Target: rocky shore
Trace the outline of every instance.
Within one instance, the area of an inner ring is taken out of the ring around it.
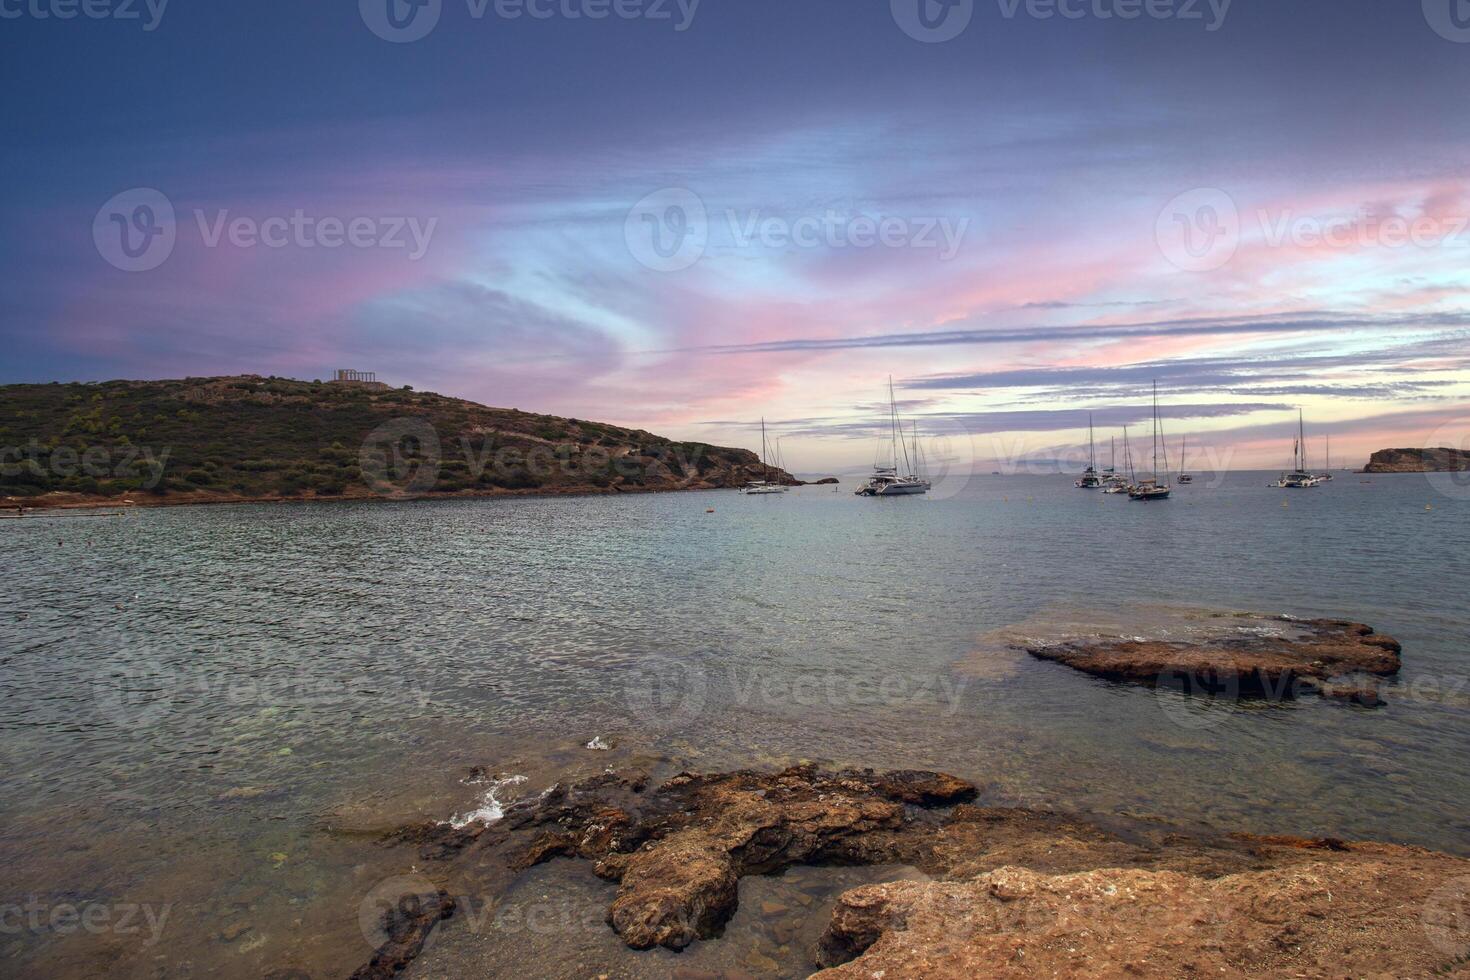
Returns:
[[[1222,614],[1212,617],[1216,627],[1207,634],[1186,638],[1105,637],[1026,646],[1027,653],[1104,679],[1150,685],[1165,685],[1229,696],[1283,698],[1312,694],[1376,708],[1384,703],[1374,679],[1397,674],[1401,667],[1401,644],[1366,625],[1338,620],[1297,620],[1290,617]]]
[[[821,977],[1258,976],[1421,976],[1449,967],[1470,947],[1462,906],[1470,888],[1470,861],[1416,848],[1321,839],[1190,836],[1159,824],[1110,824],[1052,812],[980,805],[985,789],[942,772],[827,770],[805,764],[774,773],[679,774],[655,786],[641,769],[612,771],[511,804],[498,822],[458,828],[436,823],[400,828],[382,841],[436,880],[508,880],[555,858],[577,862],[617,887],[606,911],[606,926],[633,950],[679,949],[716,941],[740,904],[742,878],[779,873],[796,865],[904,865],[920,877],[848,889],[829,910],[820,939],[808,952],[811,969]],[[455,913],[451,890],[439,890],[386,914],[383,947],[353,975],[362,979],[394,976],[410,965],[438,923]]]

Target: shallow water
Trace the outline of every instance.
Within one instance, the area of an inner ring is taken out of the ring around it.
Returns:
[[[8,576],[0,607],[0,858],[7,866],[0,904],[23,913],[0,918],[0,958],[35,973],[82,976],[105,965],[124,976],[254,975],[287,965],[321,976],[347,973],[371,951],[357,922],[358,900],[405,860],[368,842],[374,831],[409,819],[446,818],[482,806],[488,785],[463,782],[472,765],[527,779],[499,793],[536,792],[571,770],[647,753],[662,768],[764,766],[805,758],[866,765],[940,768],[984,783],[988,800],[1154,817],[1218,828],[1398,840],[1470,854],[1470,716],[1469,501],[1440,493],[1424,476],[1347,476],[1314,491],[1268,491],[1264,474],[1232,474],[1222,485],[1179,488],[1171,502],[1148,505],[1076,490],[1064,478],[978,477],[955,496],[871,501],[819,486],[772,498],[721,493],[424,503],[205,507],[131,512],[118,519],[43,518],[2,523]],[[1178,626],[1181,608],[1353,617],[1403,641],[1405,668],[1377,712],[1318,701],[1239,706],[1101,682],[1010,650],[1014,637]],[[53,913],[96,911],[89,929]],[[610,754],[583,747],[596,734],[619,746]]]

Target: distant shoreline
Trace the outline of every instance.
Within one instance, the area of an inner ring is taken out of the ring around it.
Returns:
[[[112,507],[137,509],[242,504],[261,504],[440,501],[505,498],[536,498],[637,495],[707,491],[733,491],[739,488],[713,486],[613,488],[590,486],[585,487],[508,489],[503,488],[410,494],[380,494],[367,491],[351,494],[327,495],[224,495],[205,492],[174,492],[167,495],[156,495],[146,492],[125,498],[67,494],[47,494],[48,497],[66,496],[65,500],[39,501],[33,498],[0,497],[0,519],[4,519],[4,512],[21,508],[27,511],[79,510]]]

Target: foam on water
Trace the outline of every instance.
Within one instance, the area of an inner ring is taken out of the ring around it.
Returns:
[[[502,791],[526,782],[527,778],[521,774],[489,780],[488,787],[482,796],[479,807],[464,814],[452,817],[447,823],[456,829],[462,829],[473,823],[493,824],[504,817],[504,807],[508,801],[500,796]]]

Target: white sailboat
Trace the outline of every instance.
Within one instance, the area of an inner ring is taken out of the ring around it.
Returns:
[[[916,429],[912,454],[903,436],[891,375],[889,380],[890,396],[891,465],[876,465],[873,475],[855,491],[856,495],[874,497],[901,496],[926,494],[931,488],[931,484],[920,476],[918,456],[919,452]],[[899,463],[901,455],[907,475],[901,475]]]
[[[1304,413],[1299,408],[1299,433],[1294,441],[1293,460],[1293,470],[1289,473],[1283,473],[1280,479],[1270,486],[1277,488],[1295,489],[1314,488],[1321,484],[1320,478],[1308,471],[1305,456]]]
[[[1081,478],[1075,482],[1075,487],[1082,489],[1097,489],[1102,486],[1102,482],[1097,473],[1096,466],[1093,420],[1092,413],[1089,411],[1089,463]]]
[[[1177,482],[1182,485],[1192,484],[1194,478],[1185,471],[1185,458],[1187,443],[1187,437],[1181,436],[1180,472],[1177,477]]]
[[[1158,409],[1157,382],[1153,384],[1153,478],[1138,481],[1129,492],[1130,500],[1151,501],[1167,499],[1172,490],[1167,482],[1160,482],[1159,474],[1168,471],[1167,450],[1164,446],[1164,470],[1159,469],[1160,448],[1162,436]]]
[[[748,483],[739,491],[743,494],[754,495],[780,494],[788,492],[789,488],[779,483],[771,481],[771,469],[768,443],[764,418],[762,418],[761,423],[762,443],[761,458],[765,479]]]
[[[1331,465],[1330,448],[1330,435],[1326,435],[1326,457],[1325,468],[1322,473],[1316,475],[1319,482],[1327,482],[1333,480]]]
[[[1116,472],[1116,439],[1110,437],[1111,465],[1104,471],[1103,488],[1104,493],[1114,495],[1128,493],[1131,483]],[[1123,428],[1125,447],[1125,465],[1130,473],[1130,480],[1132,471],[1131,454],[1128,444],[1126,424]]]

